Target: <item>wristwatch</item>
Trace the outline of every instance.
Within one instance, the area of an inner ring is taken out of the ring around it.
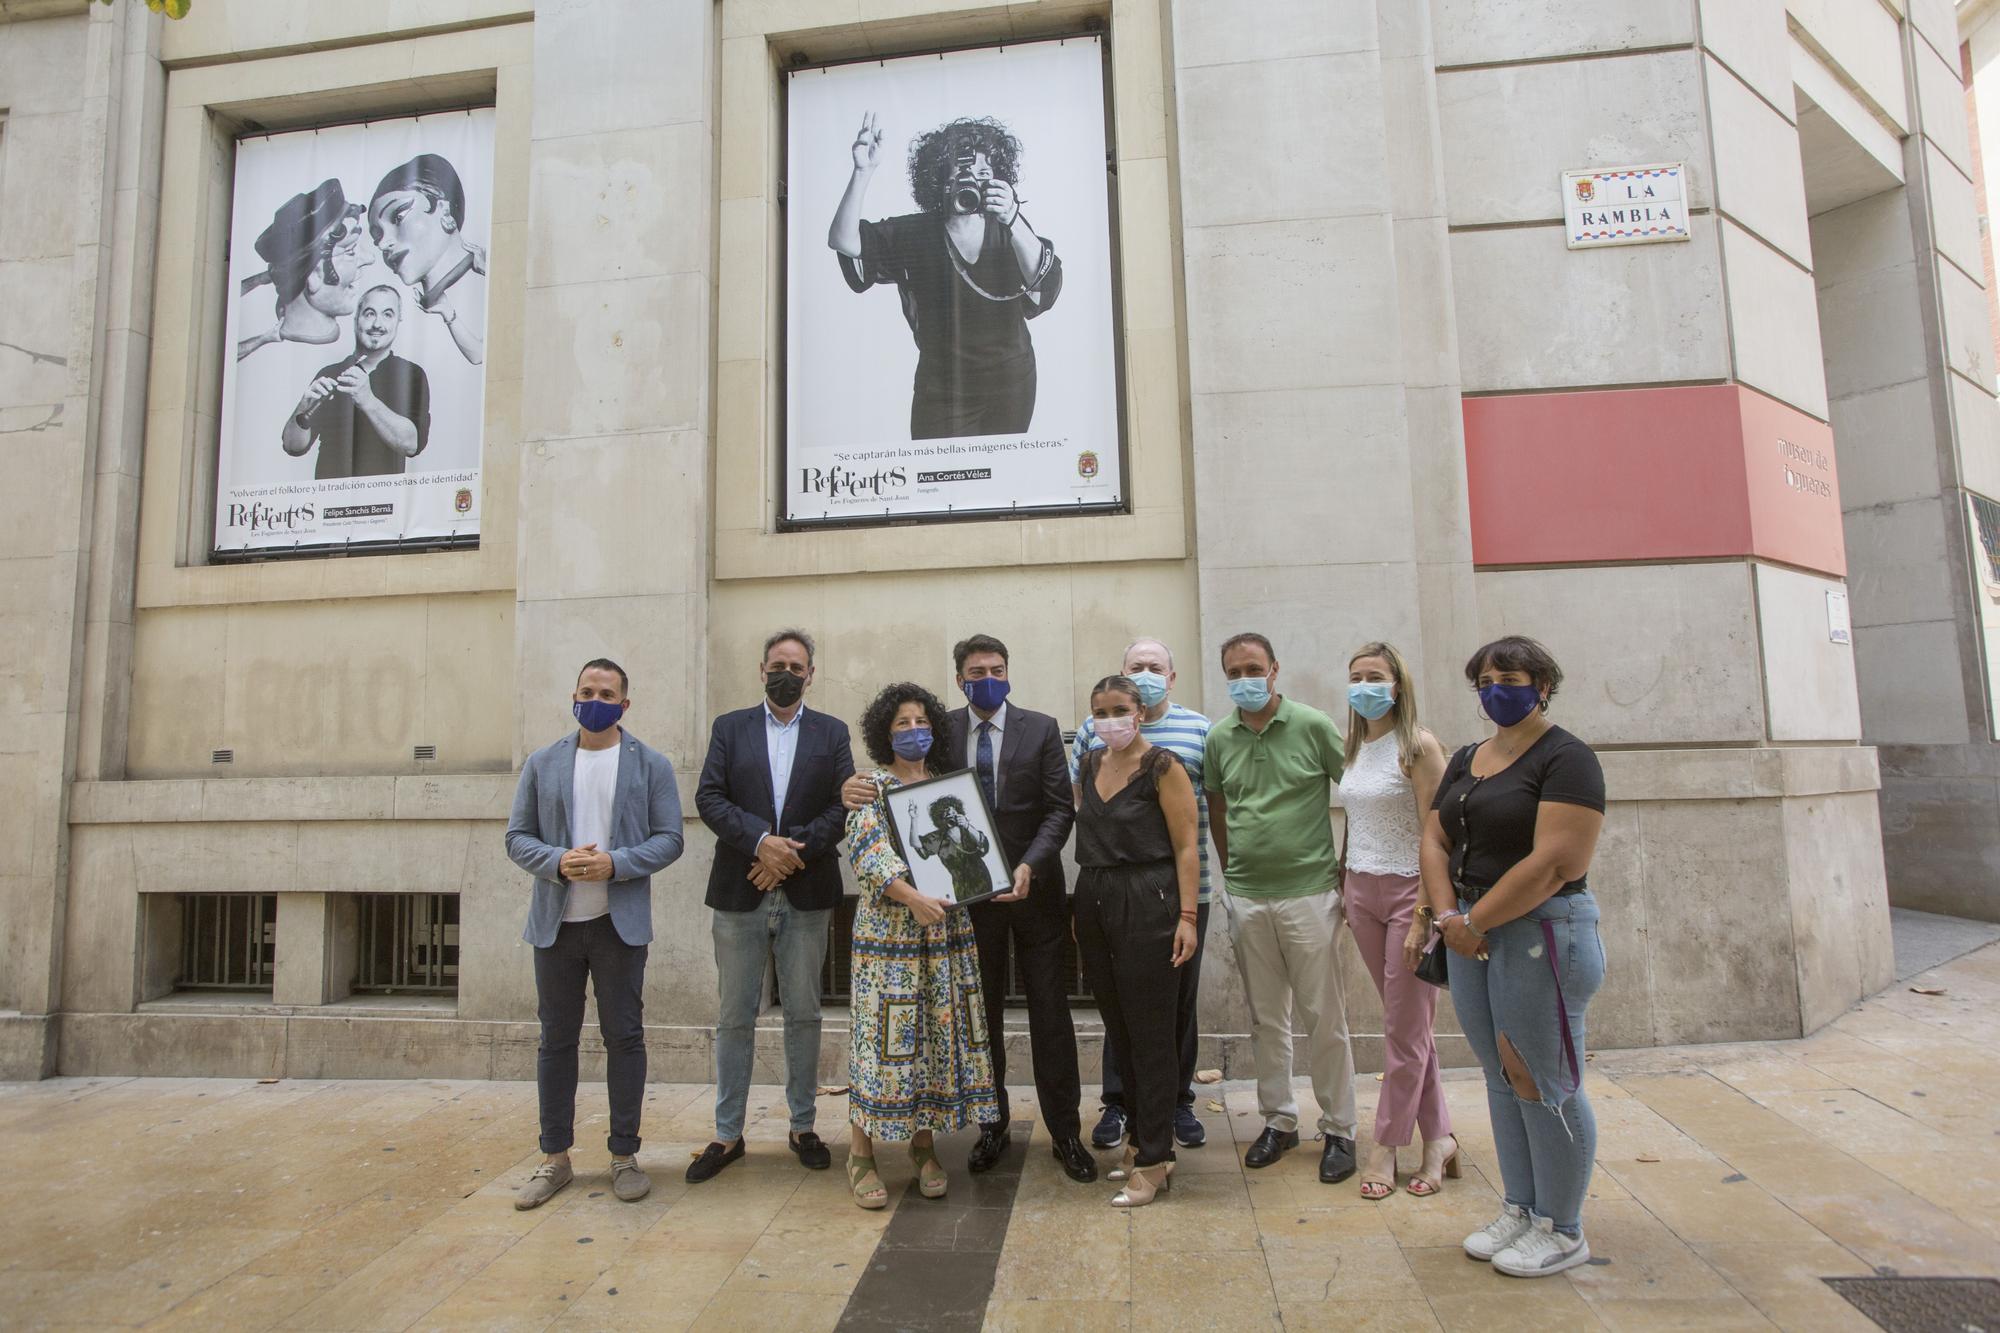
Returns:
[[[1435,910],[1427,903],[1419,903],[1415,909],[1415,915],[1418,919],[1427,923],[1434,923],[1436,919]]]

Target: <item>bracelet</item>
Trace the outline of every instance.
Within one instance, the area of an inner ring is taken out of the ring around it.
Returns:
[[[1461,914],[1467,930],[1473,934],[1475,938],[1482,940],[1487,938],[1486,932],[1477,926],[1473,921],[1470,914],[1470,909]]]

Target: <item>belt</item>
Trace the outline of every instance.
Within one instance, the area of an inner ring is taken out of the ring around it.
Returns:
[[[1473,886],[1455,880],[1454,888],[1458,896],[1469,905],[1478,901],[1491,891],[1493,886]],[[1582,885],[1568,884],[1559,889],[1553,896],[1573,896],[1587,891]]]

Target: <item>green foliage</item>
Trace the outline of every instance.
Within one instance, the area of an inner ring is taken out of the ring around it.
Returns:
[[[163,13],[170,19],[179,19],[185,17],[193,0],[145,0],[147,7],[153,11]],[[114,0],[99,0],[99,3],[108,4],[114,3]]]

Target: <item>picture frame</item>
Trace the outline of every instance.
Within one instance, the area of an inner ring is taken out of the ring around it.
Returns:
[[[1013,869],[1004,853],[991,810],[987,805],[973,769],[966,768],[899,787],[885,795],[891,830],[917,891],[961,909],[988,900],[1010,889]]]

